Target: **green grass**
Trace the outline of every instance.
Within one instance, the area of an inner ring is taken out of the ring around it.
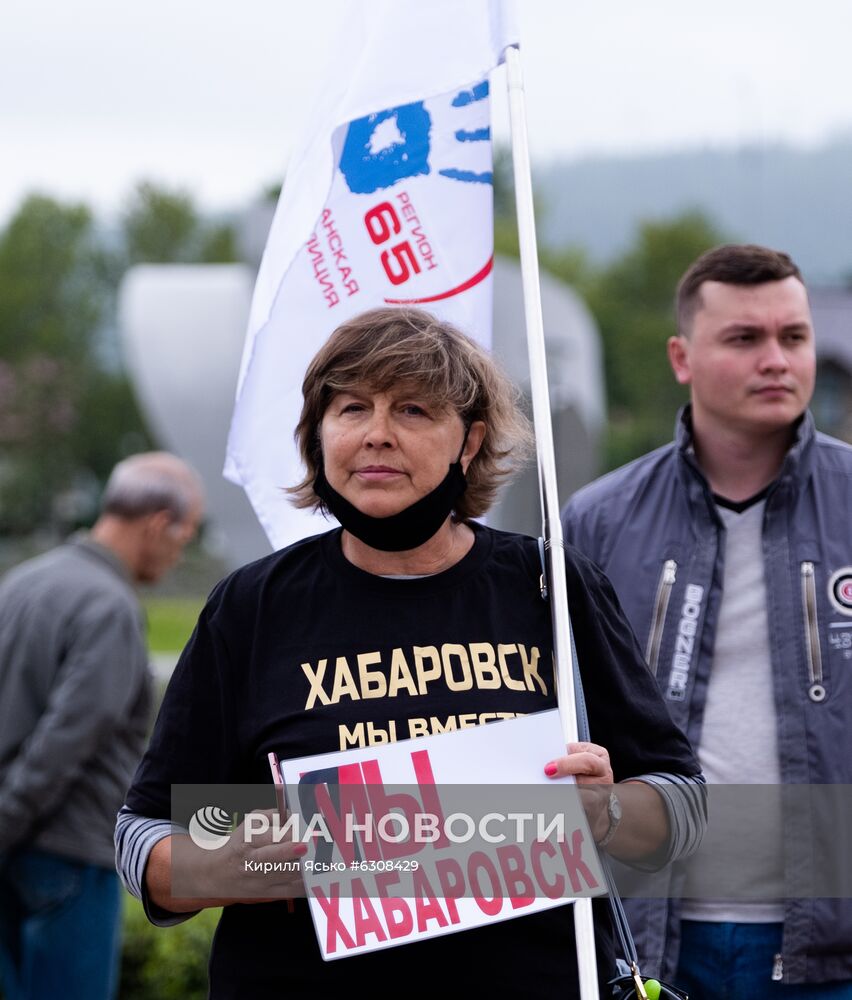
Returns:
[[[166,928],[154,927],[148,922],[138,901],[128,896],[125,901],[123,950],[119,996],[124,1000],[204,1000],[208,994],[207,967],[211,941],[221,910],[206,909],[187,922]]]
[[[152,653],[180,652],[190,636],[204,602],[202,598],[148,598],[143,601],[148,623],[148,645]]]

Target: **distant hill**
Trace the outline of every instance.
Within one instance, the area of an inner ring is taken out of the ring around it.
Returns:
[[[554,249],[571,243],[585,248],[594,262],[605,262],[629,247],[639,221],[669,217],[698,207],[733,239],[762,243],[788,251],[800,265],[808,281],[817,284],[846,283],[852,275],[852,132],[812,149],[781,145],[751,146],[735,150],[704,150],[620,158],[591,158],[535,170],[541,241]]]

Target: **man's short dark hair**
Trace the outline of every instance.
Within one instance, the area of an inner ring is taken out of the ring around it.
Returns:
[[[784,279],[792,276],[802,280],[800,270],[787,253],[752,244],[725,244],[705,252],[693,263],[680,280],[676,294],[676,313],[678,333],[683,336],[689,336],[693,319],[700,306],[700,287],[706,280],[741,286],[751,286]]]

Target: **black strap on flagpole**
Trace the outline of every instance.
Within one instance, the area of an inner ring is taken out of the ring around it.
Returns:
[[[618,937],[623,959],[616,971],[616,977],[610,981],[614,1000],[627,1000],[631,997],[648,1000],[640,970],[635,943],[621,898],[615,883],[607,855],[599,850],[598,854],[607,888],[608,899],[613,926]],[[574,687],[578,734],[580,741],[591,742],[588,716],[574,638],[570,618],[568,624],[574,679]],[[537,541],[542,570],[540,590],[543,600],[549,600],[547,581],[544,540],[540,536]],[[667,983],[660,983],[660,1000],[689,1000],[685,993]]]
[[[599,852],[608,892],[608,896],[614,925],[624,957],[629,964],[634,962],[638,967],[638,959],[634,942],[620,896],[616,887],[606,855]],[[577,657],[572,625],[569,620],[569,639],[571,647],[574,677],[575,699],[579,739],[584,742],[590,742],[590,731],[582,681]],[[546,582],[546,569],[544,541],[540,536],[538,540],[539,554],[542,567],[542,580]],[[548,600],[548,593],[545,582],[542,588],[542,597]]]

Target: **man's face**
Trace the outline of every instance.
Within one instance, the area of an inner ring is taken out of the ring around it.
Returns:
[[[690,335],[671,338],[668,353],[678,382],[690,386],[695,425],[705,432],[719,431],[752,434],[771,433],[789,427],[805,410],[813,393],[816,365],[813,329],[806,291],[802,282],[793,277],[752,286],[740,286],[711,281],[702,283]]]
[[[147,517],[144,532],[144,540],[136,569],[136,577],[139,582],[154,583],[178,562],[186,545],[196,536],[203,514],[203,506],[199,498],[192,503],[189,513],[182,521],[176,521],[168,511],[159,511]]]

